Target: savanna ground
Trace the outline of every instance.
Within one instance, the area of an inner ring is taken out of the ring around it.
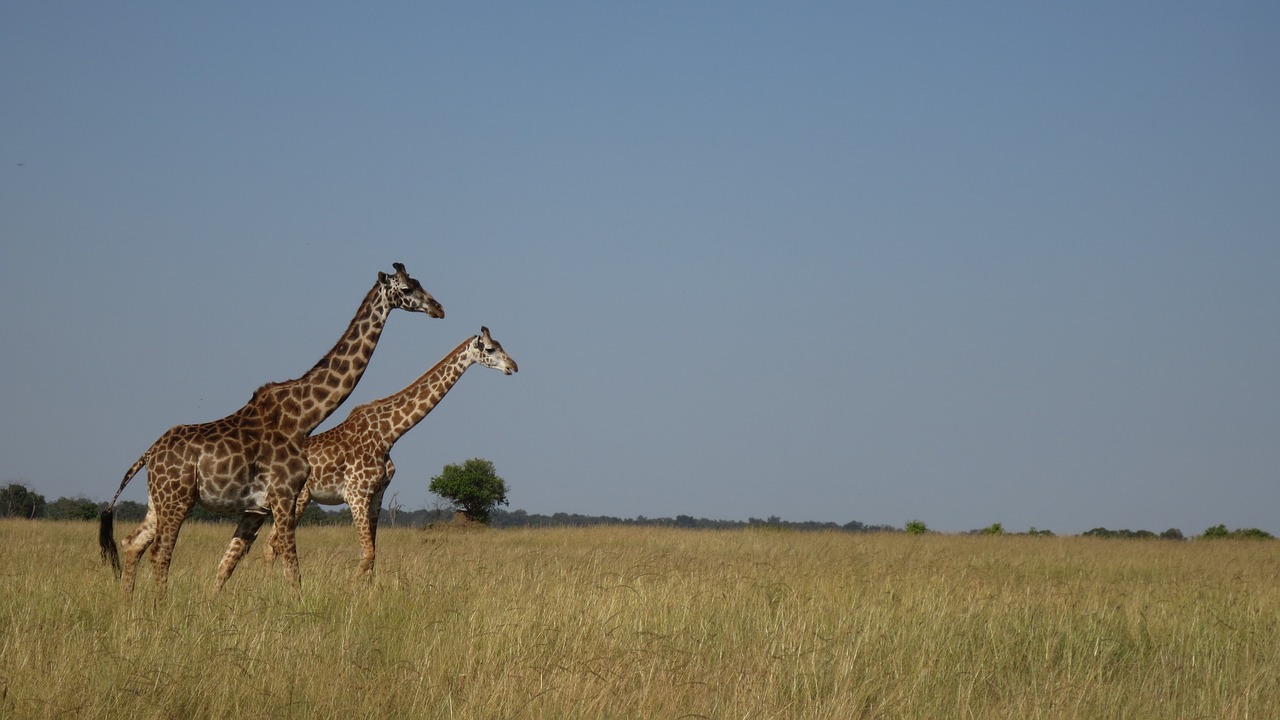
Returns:
[[[295,593],[253,553],[217,598],[207,592],[231,526],[188,523],[178,544],[169,594],[161,600],[144,569],[133,602],[122,602],[116,578],[98,559],[95,525],[89,523],[0,520],[0,717],[9,718],[988,718],[1280,718],[1280,543],[1241,541],[1134,541],[1064,538],[720,531],[609,527],[518,530],[382,530],[375,581],[350,581],[359,553],[350,527],[306,527],[299,532],[304,588]]]

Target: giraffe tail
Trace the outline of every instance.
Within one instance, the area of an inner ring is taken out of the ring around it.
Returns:
[[[125,487],[132,478],[146,463],[147,453],[144,453],[127,472],[110,504],[100,513],[99,542],[102,559],[110,564],[117,577],[121,576],[121,568],[118,550],[114,537],[114,506]]]
[[[118,579],[121,574],[121,569],[118,550],[114,538],[113,528],[114,522],[114,507],[107,507],[100,515],[99,541],[103,562],[109,562]]]

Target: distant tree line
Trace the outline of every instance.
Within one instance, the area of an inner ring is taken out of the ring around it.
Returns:
[[[665,517],[652,518],[641,515],[634,518],[573,514],[560,512],[549,515],[535,514],[518,509],[513,511],[493,510],[490,525],[497,527],[532,527],[614,525],[669,527],[718,530],[752,528],[771,530],[806,531],[883,532],[895,532],[901,529],[885,525],[869,525],[856,521],[840,524],[833,522],[801,521],[787,521],[773,515],[765,519],[752,517],[745,521],[712,519],[681,514],[673,518]]]
[[[886,525],[870,525],[855,521],[845,523],[806,521],[788,521],[774,515],[764,519],[752,517],[745,521],[712,519],[681,514],[674,517],[648,517],[622,518],[614,516],[573,514],[560,512],[549,515],[528,512],[522,509],[511,511],[495,508],[489,511],[489,525],[500,528],[613,525],[673,527],[696,529],[728,529],[753,528],[799,531],[900,532],[899,528]],[[51,503],[21,483],[11,482],[0,489],[0,517],[38,518],[60,520],[95,520],[106,504],[83,497],[61,498]],[[422,527],[452,521],[455,512],[452,506],[408,511],[393,504],[391,508],[383,508],[380,518],[380,526]],[[347,507],[328,511],[312,503],[299,521],[302,525],[351,524],[351,513]],[[117,502],[115,512],[117,520],[139,522],[145,517],[147,505],[133,501]],[[196,505],[188,519],[199,521],[235,523],[237,518],[218,515]]]
[[[1083,536],[1111,539],[1157,539],[1184,540],[1184,535],[1179,529],[1171,528],[1159,534],[1146,530],[1131,530],[1127,529],[1111,530],[1104,527],[1098,527],[1082,533]]]
[[[615,525],[665,527],[712,530],[754,529],[788,531],[901,532],[915,535],[929,532],[925,523],[914,519],[901,528],[888,525],[872,525],[854,521],[846,523],[807,521],[786,521],[775,515],[764,519],[752,517],[745,521],[714,519],[684,515],[652,518],[641,515],[631,518],[558,512],[550,515],[531,513],[521,509],[510,511],[494,508],[489,513],[489,525],[499,528]],[[9,482],[0,489],[0,517],[60,520],[94,520],[106,504],[82,496],[59,498],[51,503],[23,483]],[[451,506],[407,511],[393,503],[382,511],[379,524],[384,527],[423,527],[451,521],[455,511]],[[1172,528],[1158,534],[1145,530],[1112,530],[1100,527],[1084,532],[1083,536],[1113,539],[1185,539],[1180,529]],[[304,512],[300,525],[351,525],[351,511],[345,507],[328,511],[312,503]],[[1255,528],[1228,529],[1222,524],[1207,528],[1197,539],[1275,539],[1271,533]],[[124,500],[116,505],[117,520],[139,522],[145,517],[146,504]],[[188,519],[198,521],[235,523],[239,518],[218,515],[196,505]],[[985,528],[969,531],[969,534],[998,535],[1008,534],[999,522]],[[1033,528],[1026,535],[1052,537],[1053,532]]]
[[[1111,539],[1115,538],[1124,539],[1149,539],[1184,540],[1184,535],[1179,529],[1171,528],[1159,534],[1146,530],[1131,530],[1127,529],[1115,530],[1099,527],[1082,533],[1083,536]],[[1272,534],[1257,528],[1243,528],[1229,531],[1224,525],[1220,524],[1206,529],[1197,539],[1275,539]]]

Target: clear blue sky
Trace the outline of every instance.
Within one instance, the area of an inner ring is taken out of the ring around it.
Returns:
[[[395,446],[397,501],[410,509],[432,504],[427,483],[447,463],[487,457],[511,486],[510,506],[534,512],[903,523],[913,519],[953,532],[999,523],[1074,534],[1097,526],[1197,533],[1214,524],[1280,531],[1280,6],[1270,2],[1160,3],[384,3],[367,9],[318,3],[5,3],[0,27],[0,482],[23,481],[45,495],[109,499],[129,465],[170,425],[216,420],[240,407],[259,384],[300,376],[336,341],[379,271],[400,260],[447,308],[446,320],[394,314],[362,384],[326,428],[357,404],[398,391],[485,323],[521,366],[513,377],[474,367],[429,418]],[[135,480],[125,498],[143,501],[145,484]]]

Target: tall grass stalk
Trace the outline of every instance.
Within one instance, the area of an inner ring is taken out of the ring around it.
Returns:
[[[178,545],[168,595],[160,599],[144,570],[132,602],[122,602],[115,576],[99,562],[92,524],[0,520],[0,718],[592,718],[605,717],[822,718],[1280,718],[1280,556],[1274,543],[1130,541],[1002,536],[884,535],[622,528],[452,531],[385,529],[380,533],[377,577],[369,584],[348,579],[360,555],[351,528],[303,528],[299,534],[304,588],[298,593],[251,555],[219,596],[209,595],[214,569],[231,532],[229,526],[189,523]]]

